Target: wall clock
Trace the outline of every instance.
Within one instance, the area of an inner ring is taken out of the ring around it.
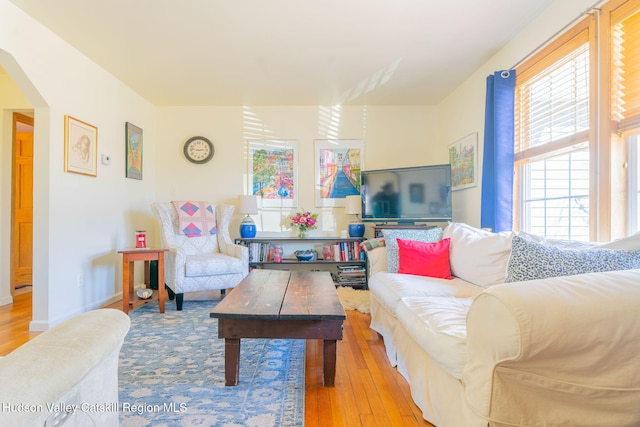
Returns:
[[[198,164],[203,164],[211,160],[215,152],[214,147],[210,140],[201,136],[194,136],[185,142],[183,151],[186,158],[193,163]]]

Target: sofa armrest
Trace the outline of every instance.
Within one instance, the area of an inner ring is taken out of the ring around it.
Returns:
[[[249,254],[248,247],[241,245],[235,244],[225,245],[224,251],[220,251],[225,254],[241,260],[248,265],[249,259]]]
[[[386,272],[388,269],[386,250],[386,247],[382,246],[366,251],[368,262],[369,277],[378,272]]]
[[[169,285],[169,287],[175,290],[176,282],[185,276],[184,268],[181,269],[177,267],[180,265],[184,265],[186,256],[184,251],[177,247],[169,247],[167,253],[166,251],[164,259],[165,273],[165,283]]]
[[[587,274],[497,285],[484,291],[474,300],[467,317],[467,360],[463,373],[466,399],[475,412],[489,420],[516,425],[534,425],[536,417],[545,412],[545,419],[557,425],[638,425],[640,421],[640,374],[638,359],[640,352],[640,317],[637,312],[640,301],[640,269]]]
[[[84,313],[67,320],[35,337],[0,360],[0,402],[7,406],[0,417],[1,425],[42,426],[50,416],[55,405],[68,404],[84,405],[74,412],[67,424],[78,425],[117,426],[119,421],[117,408],[118,396],[118,361],[121,348],[130,326],[130,318],[121,311],[113,309],[100,309]],[[110,411],[91,411],[92,405],[114,408]],[[21,410],[24,406],[31,410]]]
[[[234,206],[230,205],[217,205],[218,231],[217,237],[218,243],[218,250],[224,254],[241,260],[248,266],[249,255],[248,254],[248,248],[242,245],[235,244],[231,238],[229,232],[230,221],[234,211]]]

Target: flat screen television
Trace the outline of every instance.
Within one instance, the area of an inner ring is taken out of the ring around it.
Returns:
[[[429,222],[444,222],[451,221],[452,217],[451,186],[451,168],[449,164],[376,170],[361,171],[362,221],[383,223],[390,222],[404,223]]]

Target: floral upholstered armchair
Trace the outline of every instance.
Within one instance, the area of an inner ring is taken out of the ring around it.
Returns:
[[[234,209],[232,205],[215,206],[206,202],[180,202],[153,203],[152,208],[160,223],[163,247],[168,249],[165,259],[165,282],[171,298],[175,293],[177,311],[182,309],[184,293],[189,292],[216,290],[224,291],[234,287],[248,274],[248,248],[234,244],[229,236],[229,225]]]

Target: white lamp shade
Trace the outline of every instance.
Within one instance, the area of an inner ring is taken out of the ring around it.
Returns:
[[[250,215],[258,213],[258,197],[254,195],[238,195],[239,203],[239,214],[245,214]]]
[[[345,214],[357,215],[361,215],[361,196],[357,195],[358,196],[347,196],[345,199]]]

